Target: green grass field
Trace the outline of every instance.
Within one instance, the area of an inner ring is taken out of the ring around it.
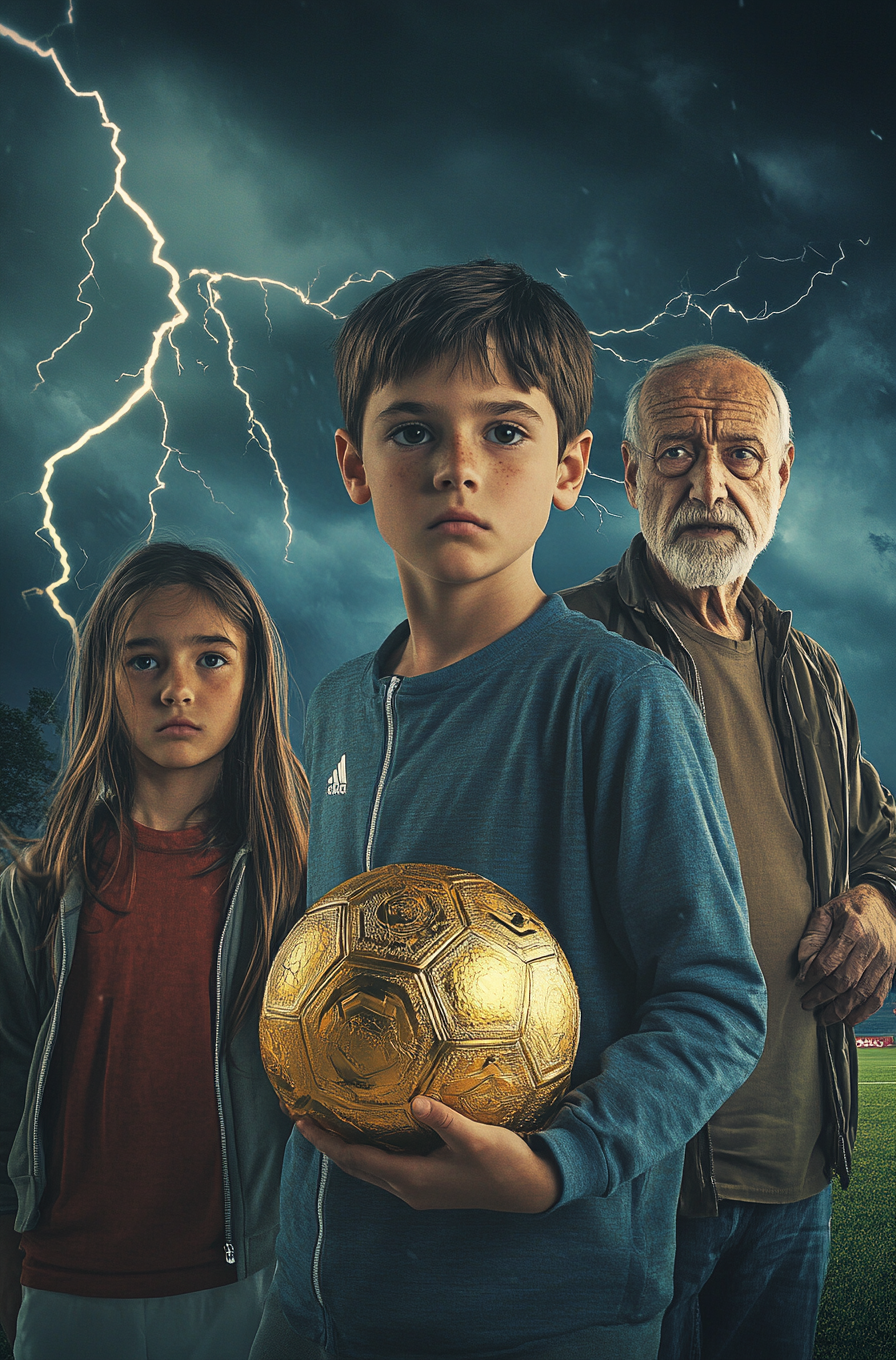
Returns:
[[[896,1132],[896,1050],[859,1050],[860,1102],[859,1133],[851,1186],[844,1193],[835,1181],[834,1194],[832,1255],[821,1308],[814,1360],[896,1360],[896,1291],[893,1286],[896,1249],[893,1224],[896,1217],[896,1176],[894,1172],[894,1140]],[[8,1360],[10,1352],[0,1331],[0,1360]]]
[[[896,1049],[859,1049],[860,1107],[859,1132],[851,1184],[845,1192],[834,1182],[832,1253],[820,1314],[815,1353],[816,1360],[893,1360],[896,1355],[896,1294],[894,1290],[896,1191],[894,1144],[896,1136]]]

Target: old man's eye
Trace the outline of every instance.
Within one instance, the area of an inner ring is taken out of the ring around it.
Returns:
[[[739,447],[728,450],[724,455],[725,462],[737,476],[748,478],[754,476],[762,465],[762,459],[756,451],[747,447]]]
[[[683,474],[693,465],[694,457],[692,451],[683,446],[671,446],[670,448],[664,449],[653,459],[657,470],[662,476],[673,477]]]

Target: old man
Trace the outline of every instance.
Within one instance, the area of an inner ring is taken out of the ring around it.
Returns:
[[[687,1148],[678,1227],[674,1299],[665,1317],[660,1360],[810,1360],[829,1244],[830,1182],[834,1173],[846,1184],[856,1124],[856,1065],[852,1026],[875,1011],[886,997],[896,965],[896,808],[874,770],[862,757],[855,714],[833,660],[747,579],[754,559],[768,544],[789,482],[794,455],[787,398],[772,375],[736,352],[710,345],[682,349],[654,363],[629,394],[622,449],[627,497],[639,513],[641,529],[619,563],[585,585],[563,592],[567,604],[673,662],[704,714],[741,862],[754,946],[768,986],[769,1012],[765,1052],[753,1074]]]

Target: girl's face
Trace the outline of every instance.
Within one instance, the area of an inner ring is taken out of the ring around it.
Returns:
[[[223,751],[237,730],[248,661],[248,642],[245,634],[204,595],[187,586],[170,586],[155,591],[135,612],[125,633],[123,657],[116,677],[117,698],[136,761],[168,771],[192,769],[223,758]]]

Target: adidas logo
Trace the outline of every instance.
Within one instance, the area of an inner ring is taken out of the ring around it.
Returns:
[[[327,795],[345,795],[347,790],[346,759],[344,753],[339,762],[328,780],[327,787]]]

